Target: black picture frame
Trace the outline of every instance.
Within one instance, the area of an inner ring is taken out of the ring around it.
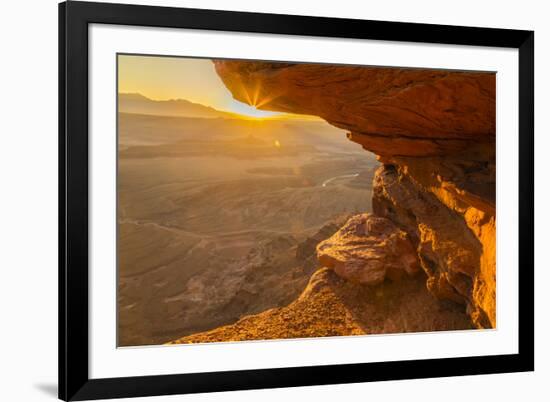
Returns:
[[[59,398],[65,400],[82,400],[282,387],[512,372],[534,371],[534,31],[359,20],[192,9],[70,1],[59,5]],[[93,23],[158,27],[185,28],[222,31],[313,36],[514,48],[519,51],[519,275],[519,342],[517,354],[305,367],[98,379],[89,379],[88,322],[88,74],[88,25]]]

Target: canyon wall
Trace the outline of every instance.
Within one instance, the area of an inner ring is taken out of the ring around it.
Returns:
[[[332,125],[346,130],[349,139],[377,155],[381,163],[374,180],[373,209],[376,216],[390,220],[395,232],[406,236],[420,267],[426,274],[425,285],[433,295],[442,300],[448,300],[463,306],[473,325],[479,328],[492,328],[496,326],[496,285],[495,148],[495,105],[496,78],[493,73],[467,72],[417,69],[232,61],[214,61],[216,71],[236,99],[262,109],[320,116]],[[415,265],[407,260],[406,267]],[[397,264],[395,254],[391,262]]]

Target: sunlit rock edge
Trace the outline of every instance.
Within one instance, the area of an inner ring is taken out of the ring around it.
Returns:
[[[263,109],[317,115],[335,126],[349,130],[348,138],[378,155],[382,165],[375,174],[373,186],[373,215],[362,214],[354,217],[330,238],[320,243],[317,248],[320,270],[314,274],[300,298],[286,307],[243,318],[235,324],[177,340],[176,343],[400,332],[496,327],[496,229],[495,206],[495,74],[416,69],[229,61],[214,61],[216,70],[236,99]],[[343,304],[341,297],[331,297],[350,287],[348,297],[352,294],[357,296]],[[395,320],[387,303],[398,303],[400,320]],[[384,226],[383,230],[369,230],[370,221]],[[367,310],[371,318],[353,319]],[[467,323],[460,319],[460,311],[467,313]],[[306,311],[320,316],[304,318]],[[422,296],[427,287],[431,298]],[[424,312],[421,319],[413,309]],[[253,325],[265,330],[253,330]]]

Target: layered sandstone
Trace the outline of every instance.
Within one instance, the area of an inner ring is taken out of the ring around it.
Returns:
[[[349,139],[360,144],[367,150],[376,153],[383,165],[377,172],[374,182],[373,209],[378,216],[391,220],[407,237],[415,251],[417,260],[426,274],[426,287],[441,300],[450,300],[464,307],[474,325],[481,328],[496,327],[496,293],[495,140],[495,75],[491,73],[415,69],[233,61],[215,61],[216,71],[236,99],[262,109],[314,115],[320,116],[333,125],[347,130]],[[334,259],[322,262],[340,271]]]
[[[406,274],[412,276],[420,270],[416,253],[406,233],[398,228],[388,219],[370,214],[354,215],[342,228],[329,238],[317,244],[317,255],[320,266],[332,268],[337,275],[351,282],[367,285],[376,285],[382,283],[386,277],[396,281]]]
[[[325,65],[231,61],[214,61],[216,71],[236,99],[262,109],[320,116],[335,126],[349,131],[351,139],[361,144],[367,149],[379,155],[390,156],[426,156],[447,155],[483,143],[493,146],[495,137],[495,74],[458,72],[438,70]]]

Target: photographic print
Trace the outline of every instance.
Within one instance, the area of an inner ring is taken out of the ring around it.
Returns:
[[[118,54],[117,291],[117,346],[162,345],[485,329],[496,328],[496,293],[495,111],[496,73],[383,66],[367,66]]]
[[[72,1],[59,4],[59,187],[58,361],[59,397],[64,400],[88,400],[534,371],[534,32],[526,30],[335,18]]]

